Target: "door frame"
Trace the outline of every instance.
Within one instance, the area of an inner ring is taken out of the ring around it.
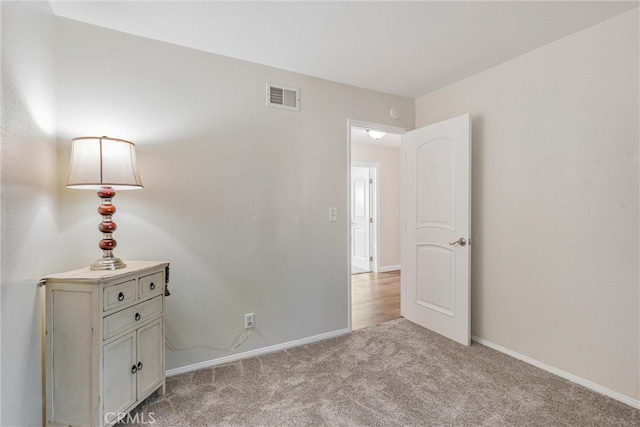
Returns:
[[[346,240],[348,249],[347,252],[347,300],[348,302],[347,307],[348,323],[347,328],[349,333],[352,332],[352,294],[351,290],[352,286],[351,275],[351,202],[351,168],[352,164],[351,157],[351,149],[352,143],[351,138],[352,128],[356,127],[361,128],[366,128],[401,135],[401,151],[404,147],[405,141],[405,135],[410,129],[353,119],[347,119],[347,160],[346,164],[347,172],[347,178],[346,182],[347,190],[347,215],[348,221],[345,222]],[[403,195],[401,193],[401,217],[402,215]],[[403,238],[403,224],[401,227],[401,242]],[[377,252],[373,259],[377,262]],[[401,172],[404,166],[405,165],[401,164]],[[379,200],[376,193],[376,201]]]
[[[380,163],[360,162],[352,162],[351,167],[359,167],[368,168],[370,176],[373,182],[369,189],[369,215],[373,220],[373,227],[369,224],[369,252],[373,259],[370,263],[370,271],[374,272],[378,272],[379,248],[378,240],[379,232],[378,214],[379,210],[379,188],[378,184]],[[351,209],[349,209],[349,216],[351,213]],[[354,196],[350,193],[350,198]],[[350,203],[352,202],[351,198]]]

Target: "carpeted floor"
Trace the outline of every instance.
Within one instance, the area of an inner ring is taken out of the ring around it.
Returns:
[[[173,377],[167,379],[167,394],[161,397],[153,396],[131,415],[138,414],[139,425],[166,426],[543,426],[640,426],[640,411],[562,379],[537,368],[476,343],[466,348],[402,319],[359,330],[349,335]]]

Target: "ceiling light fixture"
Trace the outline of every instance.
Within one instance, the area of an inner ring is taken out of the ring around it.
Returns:
[[[384,137],[386,134],[385,132],[372,130],[367,130],[369,136],[375,140],[378,140]]]

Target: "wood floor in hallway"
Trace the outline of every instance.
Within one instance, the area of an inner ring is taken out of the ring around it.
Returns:
[[[374,325],[401,317],[400,312],[400,271],[391,271],[393,272],[375,273],[362,273],[352,275],[352,329],[354,330]]]

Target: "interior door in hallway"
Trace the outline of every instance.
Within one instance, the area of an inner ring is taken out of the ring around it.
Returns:
[[[361,273],[371,271],[371,218],[370,199],[371,201],[370,186],[371,179],[370,172],[370,168],[352,166],[351,171],[351,256],[352,273]]]
[[[471,118],[469,113],[461,116],[408,132],[403,147],[404,173],[404,234],[401,288],[401,311],[403,316],[409,320],[465,345],[470,345],[470,245],[471,227],[470,202]]]

